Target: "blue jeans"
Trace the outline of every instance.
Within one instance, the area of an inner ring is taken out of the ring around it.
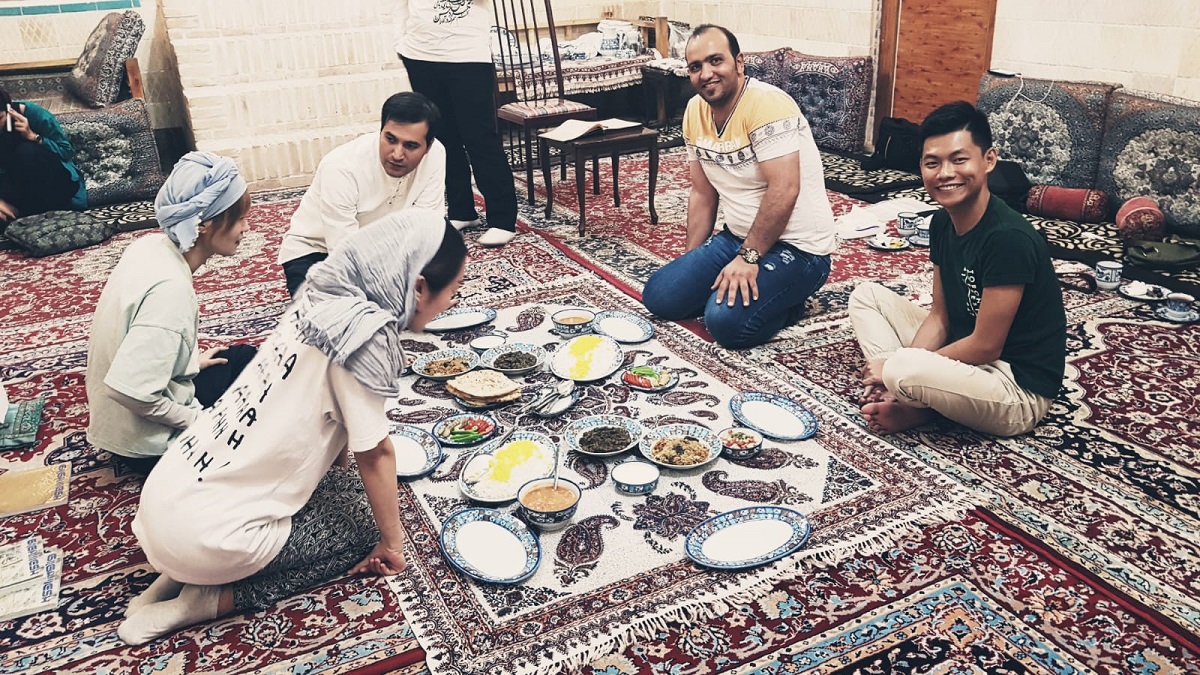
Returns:
[[[767,342],[781,329],[802,317],[806,300],[823,285],[830,272],[830,256],[806,253],[787,243],[778,242],[760,258],[757,280],[759,298],[746,307],[740,295],[733,306],[716,302],[716,292],[711,288],[722,269],[736,257],[743,241],[723,230],[706,240],[704,244],[662,267],[650,277],[643,290],[643,303],[650,312],[662,319],[677,320],[703,315],[708,331],[721,346],[733,349],[749,348]]]

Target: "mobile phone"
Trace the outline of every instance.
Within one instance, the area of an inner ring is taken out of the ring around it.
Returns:
[[[6,132],[12,132],[13,128],[13,119],[11,114],[13,111],[11,104],[6,104]]]

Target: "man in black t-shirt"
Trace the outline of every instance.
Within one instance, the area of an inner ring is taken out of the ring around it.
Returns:
[[[889,433],[918,426],[938,414],[977,430],[1009,437],[1030,431],[1046,413],[1061,385],[1065,364],[1065,313],[1060,289],[1043,239],[1023,217],[989,192],[986,179],[998,160],[986,117],[965,101],[944,105],[930,114],[921,125],[923,186],[943,208],[932,217],[930,258],[934,266],[932,307],[926,311],[876,283],[861,284],[850,296],[849,313],[867,362],[863,369],[862,412],[872,430]]]

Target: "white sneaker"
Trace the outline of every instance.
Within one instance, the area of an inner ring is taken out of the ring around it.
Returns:
[[[488,229],[480,236],[478,241],[480,245],[487,247],[497,247],[502,246],[510,242],[516,236],[516,232],[493,227]]]
[[[471,220],[456,220],[450,219],[450,223],[456,230],[461,231],[466,228],[478,226],[482,224],[482,220],[477,217]]]

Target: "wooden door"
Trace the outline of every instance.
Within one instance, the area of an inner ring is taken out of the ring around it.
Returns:
[[[936,0],[882,0],[881,12],[880,63],[875,120],[876,131],[882,117],[902,117],[918,123],[937,106],[955,100],[975,101],[979,80],[990,66],[997,0],[957,0],[952,3]]]

